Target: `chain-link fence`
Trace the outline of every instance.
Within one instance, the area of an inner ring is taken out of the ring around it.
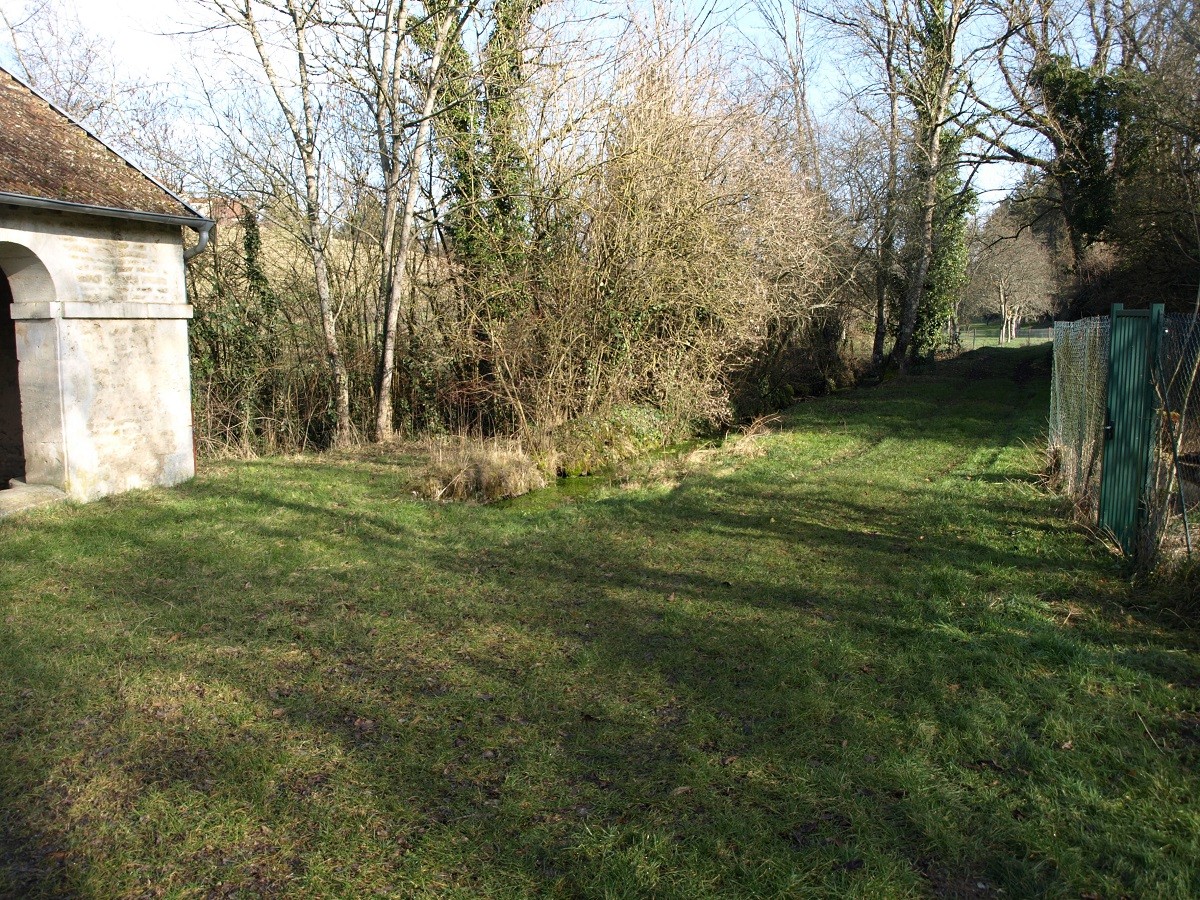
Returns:
[[[1152,445],[1138,536],[1132,552],[1141,568],[1148,569],[1181,553],[1191,554],[1200,537],[1200,383],[1200,316],[1166,315],[1159,354],[1152,364],[1151,378],[1157,401],[1156,432]],[[1054,361],[1049,438],[1051,470],[1059,489],[1074,502],[1079,516],[1095,524],[1098,518],[1108,400],[1110,318],[1100,317],[1054,325]]]
[[[1153,376],[1161,416],[1155,455],[1152,460],[1147,499],[1147,519],[1142,554],[1155,561],[1164,554],[1170,556],[1182,551],[1190,554],[1199,535],[1195,529],[1200,508],[1200,388],[1197,384],[1200,367],[1200,317],[1180,315],[1165,316],[1160,359]]]
[[[1000,327],[996,325],[975,325],[967,325],[957,332],[958,347],[964,352],[984,347],[1009,346],[1027,346],[1051,341],[1053,337],[1053,328],[1019,327],[1016,331],[1015,336],[1006,341],[1000,341]]]

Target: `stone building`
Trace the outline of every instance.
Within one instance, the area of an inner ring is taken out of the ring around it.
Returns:
[[[0,486],[41,485],[82,501],[133,488],[178,483],[194,475],[187,322],[193,312],[186,298],[183,228],[201,235],[189,257],[205,246],[213,223],[142,172],[9,73],[0,68]]]

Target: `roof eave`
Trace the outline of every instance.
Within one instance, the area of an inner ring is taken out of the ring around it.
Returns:
[[[191,213],[207,222],[190,203],[168,188],[160,181],[147,173],[139,166],[130,161],[125,155],[114,148],[97,134],[68,113],[60,106],[20,76],[6,68],[0,67],[0,71],[4,71],[8,75],[70,123],[81,130],[91,138],[105,148],[127,166],[147,180]]]
[[[0,203],[20,207],[66,212],[141,222],[179,226],[188,228],[199,233],[206,232],[215,225],[214,221],[198,215],[176,215],[98,206],[67,201],[34,197],[0,191]]]

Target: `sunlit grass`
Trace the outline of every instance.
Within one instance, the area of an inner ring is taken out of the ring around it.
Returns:
[[[788,896],[1194,896],[1198,890],[1200,675],[1193,632],[1124,611],[1129,589],[1116,562],[1069,525],[1036,480],[1049,370],[1046,349],[987,350],[884,386],[797,406],[755,454],[719,453],[663,483],[541,497],[503,507],[427,504],[411,498],[414,460],[374,456],[219,464],[184,489],[146,493],[0,522],[0,895],[29,896]]]
[[[1022,326],[1019,330],[1016,338],[1003,345],[999,341],[1000,329],[999,324],[974,323],[963,327],[960,332],[960,346],[963,351],[968,352],[991,347],[1024,347],[1048,343],[1052,340],[1048,326]]]

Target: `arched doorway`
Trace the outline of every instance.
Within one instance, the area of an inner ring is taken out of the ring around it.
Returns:
[[[0,489],[8,488],[10,479],[18,478],[23,479],[25,475],[25,461],[15,328],[12,313],[13,293],[4,269],[0,269]]]
[[[66,482],[64,431],[62,410],[56,290],[51,275],[36,253],[23,244],[0,240],[0,419],[0,485],[7,487],[11,478],[20,478],[31,485],[62,487]]]

